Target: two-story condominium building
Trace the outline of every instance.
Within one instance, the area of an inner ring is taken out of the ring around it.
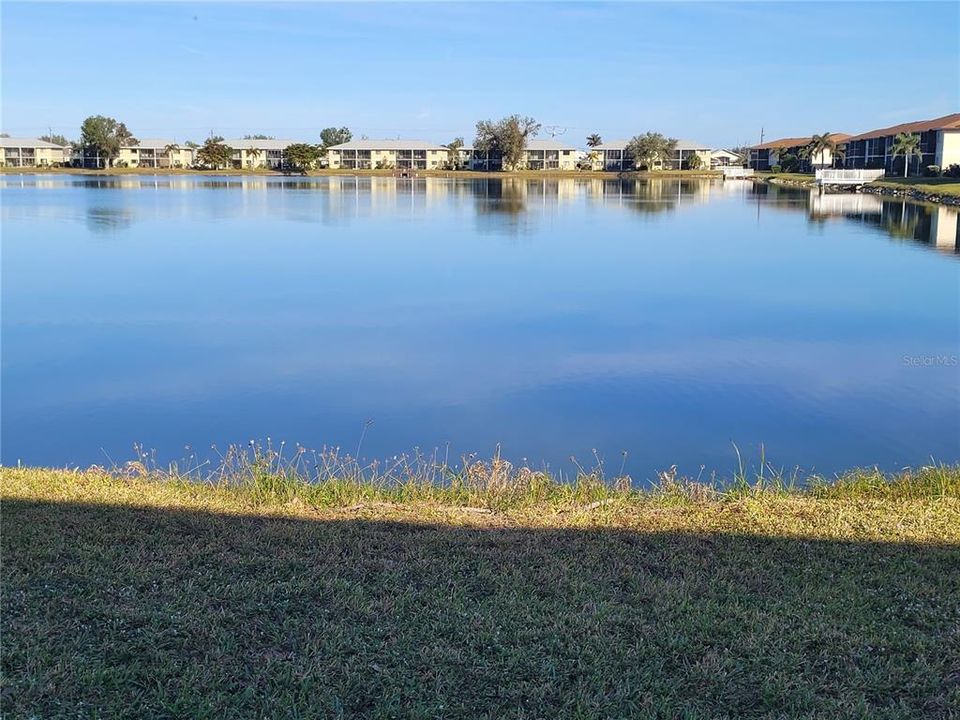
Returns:
[[[818,168],[832,167],[834,163],[833,153],[828,149],[810,158],[802,158],[802,152],[811,142],[812,136],[805,137],[782,138],[750,147],[749,151],[748,166],[758,171],[769,171],[773,166],[782,165],[782,161],[789,155],[796,157],[801,171],[808,172]],[[848,134],[834,133],[829,136],[831,141],[838,145],[843,145],[852,137]]]
[[[617,171],[630,171],[636,169],[634,161],[628,154],[626,149],[631,140],[619,139],[605,142],[589,150],[592,169],[596,170]],[[699,156],[701,162],[700,167],[708,170],[711,166],[711,150],[702,144],[687,140],[677,140],[670,157],[654,164],[655,169],[689,169],[691,156]]]
[[[894,157],[890,151],[896,136],[901,133],[919,134],[922,157],[912,156],[907,173],[920,175],[929,164],[945,168],[953,164],[960,164],[960,112],[935,119],[906,123],[855,135],[847,141],[844,166],[853,169],[883,169],[893,174],[903,174],[904,164],[903,156]]]
[[[711,165],[711,149],[702,143],[681,139],[676,141],[672,154],[666,161],[657,164],[664,169],[681,170],[690,169],[691,158],[695,156],[700,157],[699,169],[709,169]]]
[[[5,167],[43,167],[61,165],[69,162],[72,151],[69,146],[65,147],[35,138],[20,138],[2,137],[0,141],[0,164]]]
[[[578,150],[554,139],[542,140],[532,139],[527,142],[522,159],[516,168],[511,168],[518,170],[576,170]],[[472,148],[463,148],[470,152],[470,168],[476,170],[485,170],[498,171],[504,169],[502,158],[497,153],[486,153]]]
[[[232,149],[231,166],[237,169],[251,169],[262,168],[276,170],[284,168],[286,160],[285,155],[286,148],[301,141],[285,139],[226,139],[222,142]]]
[[[121,146],[119,154],[114,164],[127,167],[150,168],[188,168],[194,164],[195,150],[172,139],[154,138],[146,138],[139,141],[135,144]]]
[[[413,139],[373,140],[369,139],[351,140],[352,141],[329,147],[327,153],[328,168],[335,169],[441,169],[450,164],[450,154],[446,147],[425,141]]]
[[[632,158],[627,157],[625,150],[630,141],[626,139],[615,139],[600,144],[588,150],[588,156],[592,170],[619,171],[633,170],[634,166]]]

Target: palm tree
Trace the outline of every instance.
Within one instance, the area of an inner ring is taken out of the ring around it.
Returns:
[[[904,155],[904,177],[907,177],[911,158],[915,155],[919,158],[923,158],[920,146],[920,135],[916,133],[899,133],[894,139],[890,149],[891,156],[895,158],[899,155]]]
[[[586,137],[587,144],[589,148],[594,148],[602,144],[602,137],[598,134],[594,133]]]
[[[176,142],[165,145],[163,151],[167,155],[168,161],[168,167],[173,167],[172,153],[176,152],[179,153],[180,147]]]
[[[814,134],[808,144],[804,149],[804,155],[808,158],[819,156],[821,166],[825,165],[825,153],[828,151],[834,151],[836,144],[831,138],[831,134],[828,132],[820,135]]]
[[[455,170],[459,169],[461,165],[460,149],[464,146],[464,141],[462,137],[458,137],[444,146],[448,151],[448,162],[451,168]]]
[[[845,159],[847,146],[846,143],[835,143],[832,152],[833,159],[832,163],[835,167],[839,164],[840,168],[843,166]]]
[[[252,147],[246,150],[248,155],[254,158],[259,158],[263,152],[261,150],[255,147]]]

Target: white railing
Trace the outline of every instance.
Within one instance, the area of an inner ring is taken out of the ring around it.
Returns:
[[[724,178],[740,178],[749,177],[754,175],[754,169],[750,168],[736,167],[721,167]]]
[[[885,172],[883,169],[817,169],[815,175],[816,181],[820,183],[833,183],[858,184],[870,182],[883,177]]]

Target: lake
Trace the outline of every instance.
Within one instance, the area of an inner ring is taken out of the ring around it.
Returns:
[[[900,466],[960,460],[960,270],[956,209],[855,194],[824,195],[739,181],[550,179],[4,175],[0,177],[2,209],[2,462],[53,466],[121,463],[134,458],[134,442],[154,450],[162,462],[254,440],[341,448],[373,459],[415,451],[491,456],[499,443],[505,458],[565,470],[603,458],[608,468],[647,478],[672,465],[691,475],[736,468],[735,442],[746,461],[827,474],[858,465]]]

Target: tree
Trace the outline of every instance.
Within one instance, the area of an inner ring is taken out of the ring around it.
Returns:
[[[206,140],[197,152],[197,158],[202,165],[215,169],[219,169],[224,167],[229,164],[232,158],[233,150],[223,142],[223,138],[219,136],[212,136]]]
[[[320,135],[322,151],[325,155],[327,149],[332,146],[342,144],[350,141],[353,136],[351,131],[346,127],[337,128],[333,127],[329,127],[322,130]]]
[[[587,147],[594,148],[602,144],[602,137],[598,134],[594,133],[586,137]]]
[[[502,167],[506,169],[514,169],[522,162],[528,139],[536,136],[542,126],[532,118],[515,114],[496,121],[478,121],[476,128],[476,138],[474,147],[481,152],[493,157],[500,157],[502,161]]]
[[[174,153],[179,153],[180,147],[176,142],[165,145],[163,151],[168,159],[168,167],[174,167],[173,157],[172,157]]]
[[[39,137],[40,140],[64,147],[68,146],[72,144],[63,134],[51,133]]]
[[[832,153],[836,148],[837,144],[833,141],[829,132],[818,135],[814,134],[810,141],[803,150],[803,156],[808,159],[819,157],[821,166],[826,165],[825,158],[825,154],[829,151]]]
[[[254,146],[248,149],[247,150],[247,156],[251,156],[255,159],[260,157],[262,155],[262,151],[258,148]]]
[[[900,133],[896,135],[890,148],[890,154],[894,159],[899,155],[904,155],[904,177],[908,176],[908,171],[911,158],[915,156],[922,159],[922,152],[920,146],[920,135],[916,133]]]
[[[112,118],[100,115],[86,117],[81,126],[81,138],[80,143],[85,155],[90,154],[95,155],[98,168],[102,160],[108,166],[112,166],[114,160],[119,154],[121,145],[129,141],[132,137],[125,125]]]
[[[648,132],[643,135],[633,137],[625,148],[626,155],[633,160],[636,167],[650,169],[658,162],[663,162],[671,157],[676,147],[677,140],[673,138],[668,138],[659,133]]]
[[[845,161],[846,153],[846,143],[835,143],[832,150],[832,166],[838,166],[842,167]]]
[[[460,169],[461,165],[460,149],[464,146],[464,141],[462,137],[456,137],[454,140],[444,146],[448,151],[448,164],[453,170]]]
[[[702,169],[703,165],[703,160],[699,154],[694,153],[687,158],[687,169],[692,170],[698,170]]]
[[[184,142],[184,146],[193,149],[199,148],[200,146],[199,144],[193,141],[188,140]]]
[[[316,145],[304,143],[296,143],[290,145],[285,149],[284,156],[286,165],[289,169],[302,172],[312,169],[321,156],[321,149]]]
[[[243,139],[254,140],[275,139],[275,137],[273,136],[262,134],[249,134],[245,135]]]

